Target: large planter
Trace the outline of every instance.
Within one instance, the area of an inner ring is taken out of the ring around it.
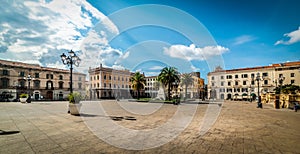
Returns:
[[[80,103],[77,104],[69,103],[70,114],[73,115],[79,115],[80,113],[80,109],[82,104]]]
[[[21,103],[26,103],[27,98],[19,98]]]

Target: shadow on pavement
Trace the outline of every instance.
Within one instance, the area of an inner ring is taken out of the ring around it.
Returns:
[[[0,130],[0,135],[8,135],[20,133],[20,131],[8,131]]]

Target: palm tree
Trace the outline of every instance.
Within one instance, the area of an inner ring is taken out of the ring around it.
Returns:
[[[165,86],[168,86],[168,100],[170,100],[171,96],[170,91],[171,93],[171,84],[174,82],[176,82],[180,80],[179,75],[180,74],[175,67],[166,67],[162,69],[161,72],[158,77],[158,81],[162,82]]]
[[[188,86],[192,85],[194,80],[191,73],[186,73],[182,75],[181,82],[181,86],[185,86],[185,95],[184,99],[186,99],[187,95],[187,90]]]
[[[130,80],[132,84],[133,89],[136,90],[137,90],[138,94],[137,99],[141,98],[140,97],[140,90],[144,88],[146,80],[145,79],[144,75],[139,72],[136,72],[131,78]]]

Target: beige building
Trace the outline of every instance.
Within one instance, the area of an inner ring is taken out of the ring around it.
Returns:
[[[0,60],[0,93],[2,98],[8,96],[10,101],[18,99],[21,93],[30,93],[33,100],[61,100],[66,99],[69,93],[69,89],[70,79],[69,70],[58,69],[54,68],[43,67],[39,65],[35,64],[29,64],[18,62],[8,61],[4,60]],[[73,91],[79,92],[83,95],[85,95],[85,81],[86,75],[81,73],[76,73],[76,71],[73,75]],[[28,79],[28,74],[30,77],[30,82]]]
[[[148,76],[150,77],[145,77],[146,82],[145,85],[145,93],[146,97],[152,98],[156,98],[158,93],[159,87],[159,85],[157,83],[157,76]]]
[[[200,98],[204,97],[204,79],[200,78],[200,72],[194,72],[192,73],[193,83],[187,87],[187,96],[185,96],[185,87],[180,85],[180,83],[173,83],[172,85],[173,87],[171,93],[172,96],[179,95],[188,98]],[[146,81],[145,92],[147,97],[156,98],[159,88],[157,81],[157,76],[155,76],[145,77]]]
[[[96,68],[90,68],[89,70],[90,86],[89,84],[90,89],[89,93],[90,99],[113,98],[130,98],[131,94],[131,85],[130,81],[131,73],[129,70],[117,70],[110,68],[102,67],[101,63],[100,66]]]
[[[180,90],[181,96],[185,97],[186,98],[201,98],[201,100],[204,96],[204,78],[203,80],[200,76],[200,72],[194,72],[192,73],[193,83],[187,87],[187,96],[185,96],[185,85],[182,85],[182,86],[179,84],[178,90]]]
[[[236,99],[238,100],[254,98],[258,95],[258,90],[262,94],[274,92],[274,88],[280,85],[292,84],[296,85],[300,85],[300,61],[296,62],[290,62],[278,64],[273,64],[269,66],[265,66],[248,68],[244,68],[228,70],[223,70],[219,67],[213,72],[208,73],[207,77],[208,81],[208,98],[213,99]],[[260,77],[258,82],[257,79],[257,73]]]

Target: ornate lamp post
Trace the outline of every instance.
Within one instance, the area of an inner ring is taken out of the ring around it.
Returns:
[[[28,97],[26,101],[28,102],[26,103],[31,103],[31,99],[30,86],[30,81],[34,78],[31,78],[31,75],[29,75],[26,77],[23,78],[28,81],[28,89],[27,87],[28,91]]]
[[[258,89],[258,102],[257,106],[258,108],[262,108],[261,98],[260,93],[259,83],[262,79],[263,80],[260,75],[260,73],[257,73],[256,76],[256,78],[252,77],[253,82],[254,81],[257,81]]]
[[[68,65],[70,68],[70,93],[73,93],[72,79],[73,69],[73,65],[77,66],[78,67],[81,60],[74,52],[75,51],[70,50],[68,53],[70,54],[67,57],[64,53],[61,55],[61,59],[64,65]]]

